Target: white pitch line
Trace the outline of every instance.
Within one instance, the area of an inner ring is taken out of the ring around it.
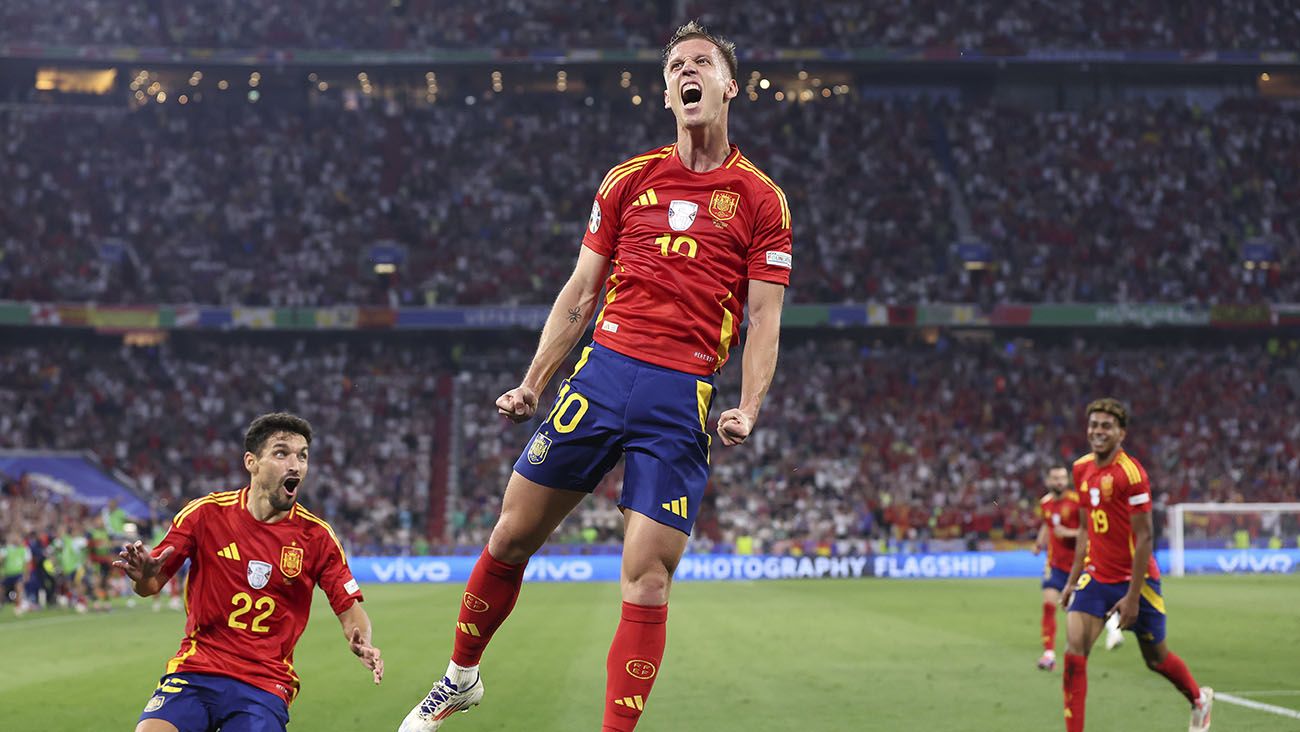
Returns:
[[[1275,714],[1281,716],[1296,719],[1300,719],[1300,712],[1289,708],[1272,705],[1243,698],[1226,693],[1215,693],[1215,700],[1221,701],[1240,706],[1250,708]]]
[[[1237,691],[1233,693],[1239,696],[1300,696],[1300,690],[1253,690],[1249,691]]]

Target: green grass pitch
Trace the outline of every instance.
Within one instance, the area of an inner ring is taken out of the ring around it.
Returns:
[[[1039,593],[1035,580],[828,580],[739,583],[680,583],[674,590],[663,671],[638,730],[653,732],[709,730],[835,732],[912,730],[1021,732],[1062,729],[1060,674],[1036,671]],[[151,612],[145,607],[83,616],[62,612],[0,618],[4,671],[0,676],[0,728],[9,731],[131,730],[183,628],[179,612]],[[446,723],[450,732],[490,731],[569,732],[599,729],[606,649],[616,621],[618,594],[614,584],[530,584],[484,659],[485,704]],[[304,688],[292,711],[291,731],[392,730],[445,667],[460,590],[457,586],[374,585],[364,589],[388,673],[378,689],[346,648],[338,626],[320,595],[295,659]],[[1267,704],[1300,710],[1300,580],[1293,576],[1169,578],[1164,589],[1170,612],[1169,641],[1202,683]],[[1089,665],[1089,730],[1185,730],[1188,706],[1168,682],[1144,668],[1132,635],[1113,653],[1097,648]],[[1300,719],[1221,703],[1215,709],[1214,729],[1234,732],[1299,730]],[[1057,651],[1063,653],[1063,621]]]

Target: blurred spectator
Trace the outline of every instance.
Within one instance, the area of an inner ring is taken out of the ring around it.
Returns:
[[[1290,4],[1268,0],[1238,0],[1229,4],[1191,4],[1165,0],[1135,6],[1115,0],[1081,0],[944,3],[933,0],[832,0],[816,3],[767,3],[689,0],[680,19],[681,4],[673,0],[631,3],[565,2],[558,0],[302,0],[283,0],[267,4],[240,3],[234,0],[131,2],[124,0],[8,0],[0,9],[0,40],[26,43],[293,49],[556,48],[635,48],[660,46],[677,22],[697,16],[710,26],[741,41],[743,49],[802,47],[945,46],[1008,53],[1034,48],[1236,49],[1289,50],[1300,40],[1300,18]]]

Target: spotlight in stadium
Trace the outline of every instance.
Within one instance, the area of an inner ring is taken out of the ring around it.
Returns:
[[[1264,72],[1259,75],[1260,81],[1265,82],[1269,82],[1271,79],[1270,73]]]
[[[317,83],[317,89],[322,92],[327,91],[329,87],[328,83],[323,80]]]
[[[309,74],[308,78],[309,82],[314,83],[318,81],[318,75],[314,72]]]
[[[808,78],[808,74],[805,70],[798,71],[798,76],[799,80],[805,80]]]
[[[255,89],[248,92],[247,98],[250,103],[256,103],[260,98],[260,92]]]
[[[223,91],[228,89],[229,85],[228,81],[224,80],[220,80],[217,85],[219,90],[223,90]]]
[[[758,95],[756,92],[750,91],[748,96],[751,101],[757,101],[758,99]]]
[[[621,72],[620,86],[625,89],[630,87],[631,83],[631,73],[625,70]]]
[[[186,105],[188,103],[189,99],[187,95],[182,94],[178,98],[178,103],[182,105]]]
[[[759,82],[759,86],[761,89],[766,90],[770,87],[770,80],[766,78],[762,78]]]
[[[633,95],[631,99],[633,105],[639,106],[643,102],[642,98],[639,94],[637,95]]]
[[[470,95],[465,97],[465,103],[467,106],[471,106],[475,105],[477,100],[474,96]]]
[[[142,102],[146,99],[146,94],[142,91],[137,90],[134,96],[137,101]]]
[[[780,91],[777,91],[774,96],[777,101],[783,101],[785,97],[784,93]]]
[[[258,86],[261,80],[261,76],[259,72],[254,71],[250,74],[249,81],[249,86],[254,88]]]
[[[822,89],[821,96],[824,98],[828,98],[832,96],[831,88],[827,87]]]
[[[158,104],[162,104],[166,102],[167,96],[165,92],[159,91],[155,98]]]
[[[396,265],[392,263],[376,263],[374,266],[374,272],[381,275],[392,274],[396,272]]]

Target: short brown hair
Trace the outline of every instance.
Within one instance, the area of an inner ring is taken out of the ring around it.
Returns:
[[[309,447],[312,440],[312,427],[308,421],[293,414],[282,412],[263,414],[256,418],[249,426],[245,434],[244,443],[246,451],[255,455],[259,455],[270,437],[278,433],[293,433],[301,435]]]
[[[1101,412],[1113,416],[1117,421],[1121,428],[1127,428],[1128,412],[1122,403],[1118,400],[1110,397],[1096,399],[1087,406],[1086,414],[1090,415],[1095,412]]]
[[[717,47],[722,54],[732,78],[738,78],[738,62],[734,42],[710,33],[698,20],[692,20],[677,29],[662,51],[661,66],[666,67],[669,55],[675,46],[688,39],[697,38],[705,39]]]

